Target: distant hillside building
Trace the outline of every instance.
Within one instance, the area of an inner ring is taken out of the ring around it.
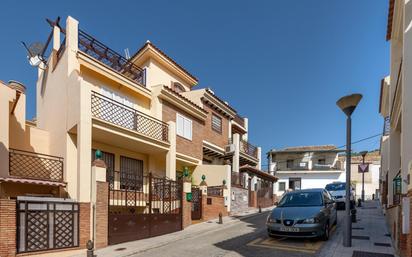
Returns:
[[[343,151],[332,145],[322,145],[318,146],[312,146],[290,147],[279,150],[271,150],[268,154],[270,172],[278,177],[278,181],[274,187],[274,193],[278,196],[283,194],[288,189],[297,190],[311,188],[324,188],[326,184],[338,181],[345,181],[345,175],[344,164],[339,158],[339,153]]]

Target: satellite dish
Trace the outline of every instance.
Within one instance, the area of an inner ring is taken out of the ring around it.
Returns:
[[[38,67],[41,63],[45,63],[45,58],[43,57],[45,45],[39,42],[32,43],[28,48],[27,45],[23,42],[21,42],[27,51],[28,52],[28,56],[27,57],[31,66]]]

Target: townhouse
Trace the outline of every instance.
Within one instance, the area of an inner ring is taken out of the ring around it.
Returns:
[[[412,256],[412,248],[410,203],[412,186],[410,182],[410,176],[412,169],[412,115],[411,117],[412,103],[409,98],[412,94],[410,65],[412,49],[410,45],[412,42],[412,33],[410,27],[412,19],[412,5],[411,1],[390,0],[388,14],[386,39],[390,42],[390,75],[382,79],[380,87],[380,93],[379,112],[384,121],[383,132],[380,145],[381,159],[380,187],[382,207],[386,215],[388,226],[394,245],[400,256]]]
[[[278,177],[278,181],[275,185],[274,192],[277,196],[281,196],[287,189],[295,190],[311,188],[324,188],[327,184],[339,181],[345,181],[345,176],[344,161],[340,160],[338,153],[343,152],[332,145],[320,145],[318,146],[311,146],[289,147],[279,150],[274,149],[268,152],[268,156],[270,171]]]
[[[97,248],[112,244],[154,236],[180,230],[191,224],[192,219],[209,219],[250,208],[273,204],[272,185],[276,177],[261,170],[261,149],[248,142],[248,119],[240,116],[235,109],[209,89],[193,89],[199,80],[148,40],[131,58],[127,59],[81,29],[77,20],[68,16],[65,29],[59,25],[59,19],[51,23],[51,51],[46,62],[39,65],[36,89],[36,120],[26,121],[25,86],[15,81],[0,84],[1,139],[0,214],[11,219],[4,223],[0,221],[0,255],[47,250],[52,251],[73,247],[84,247],[91,238]]]

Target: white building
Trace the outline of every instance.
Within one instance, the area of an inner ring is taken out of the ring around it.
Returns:
[[[329,183],[337,181],[345,181],[345,175],[344,164],[338,157],[338,153],[343,151],[337,149],[332,145],[322,145],[320,146],[313,146],[291,147],[285,148],[281,150],[271,150],[268,155],[270,171],[278,177],[278,181],[274,187],[274,194],[280,196],[288,189],[294,190],[312,188],[323,188]]]

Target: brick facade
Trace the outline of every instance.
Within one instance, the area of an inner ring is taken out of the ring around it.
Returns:
[[[249,205],[249,207],[253,207],[257,208],[258,206],[257,193],[258,192],[254,191],[249,192],[251,193]]]
[[[0,256],[2,257],[11,256],[15,256],[16,252],[16,200],[0,199]]]
[[[227,208],[224,203],[224,197],[222,196],[211,196],[203,195],[202,198],[202,220],[206,221],[209,220],[215,219],[219,217],[219,213],[223,213],[222,214],[223,217],[228,216]],[[208,204],[208,200],[209,202],[211,204]]]
[[[229,120],[228,118],[217,112],[208,105],[204,103],[203,107],[207,112],[208,110],[208,116],[205,122],[205,124],[203,130],[203,139],[213,144],[223,148],[228,144],[228,138]],[[212,129],[212,114],[216,115],[222,119],[222,132],[220,133]]]
[[[95,248],[97,249],[105,247],[108,245],[108,188],[108,182],[96,182],[96,210],[96,229]]]
[[[176,122],[176,114],[179,113],[188,118],[192,120],[192,140],[189,140],[178,135],[176,137],[176,152],[187,155],[201,160],[203,155],[203,150],[202,146],[204,137],[203,138],[203,133],[204,121],[199,120],[175,106],[163,100],[162,113],[162,118],[164,122],[172,121]]]
[[[86,248],[86,244],[89,239],[91,239],[90,232],[90,213],[91,207],[90,203],[79,203],[80,208],[79,219],[79,247],[82,248]]]
[[[186,193],[183,192],[182,201],[182,229],[183,229],[191,225],[192,220],[191,219],[191,202],[188,202],[186,199]]]

